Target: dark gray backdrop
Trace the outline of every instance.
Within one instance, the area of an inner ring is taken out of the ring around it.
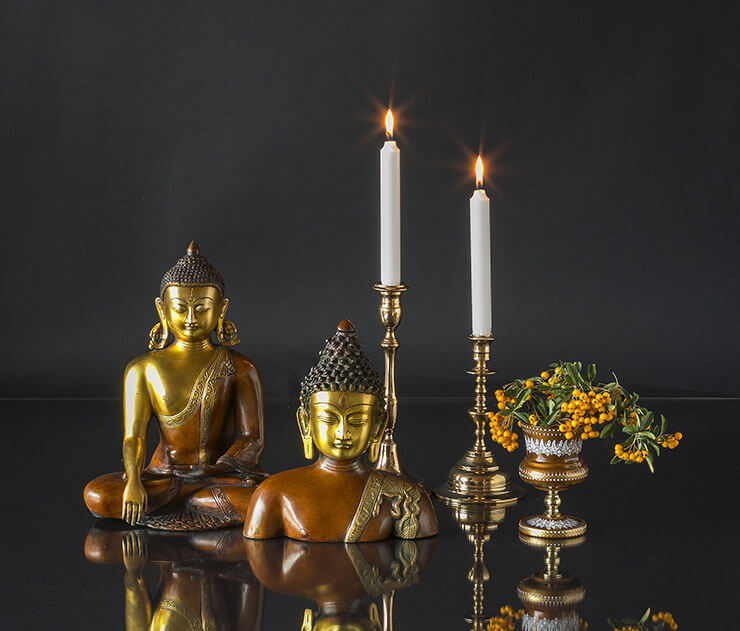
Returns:
[[[268,396],[290,396],[338,319],[350,316],[379,363],[377,297],[371,286],[378,278],[378,157],[383,109],[391,98],[398,114],[402,153],[403,278],[409,285],[399,337],[398,379],[400,396],[470,394],[468,221],[471,153],[481,146],[498,167],[488,184],[493,198],[495,362],[501,380],[535,371],[555,358],[594,360],[646,394],[737,395],[740,377],[737,238],[738,230],[738,9],[736,3],[636,2],[122,2],[3,2],[0,23],[0,183],[5,269],[3,288],[4,341],[0,396],[118,396],[125,361],[145,350],[159,279],[193,237],[224,275],[244,352],[260,365]]]

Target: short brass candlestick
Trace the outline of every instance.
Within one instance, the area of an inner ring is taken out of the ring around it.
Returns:
[[[451,503],[462,502],[477,502],[495,504],[503,506],[514,504],[524,495],[524,490],[511,482],[511,475],[499,465],[491,451],[486,448],[485,439],[487,419],[486,388],[487,376],[495,372],[487,370],[487,364],[490,358],[490,347],[494,337],[490,335],[470,335],[473,345],[474,368],[466,372],[475,376],[475,406],[467,412],[475,424],[474,444],[466,453],[451,469],[447,481],[434,491],[440,499]]]
[[[398,405],[395,387],[395,357],[399,344],[395,334],[396,329],[400,322],[402,313],[400,296],[407,289],[407,285],[386,285],[378,283],[373,288],[381,294],[381,300],[379,309],[380,319],[385,329],[385,335],[381,343],[385,358],[385,390],[384,394],[388,421],[380,447],[376,468],[385,471],[401,475],[402,472],[398,457],[397,448],[394,438],[394,432],[397,420],[397,411]]]

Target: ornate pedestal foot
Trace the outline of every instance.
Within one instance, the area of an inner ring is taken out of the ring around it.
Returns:
[[[579,518],[561,514],[559,510],[561,501],[557,490],[548,490],[545,501],[548,510],[540,515],[529,516],[519,521],[519,532],[526,537],[534,537],[546,539],[562,539],[578,537],[585,535],[587,528],[587,523]]]
[[[476,443],[450,470],[447,481],[435,489],[435,494],[442,500],[450,503],[475,502],[505,506],[514,504],[524,496],[524,489],[512,483],[510,474],[498,464],[492,452],[486,448],[482,438],[485,431],[486,414],[470,410],[468,411],[476,426]],[[481,440],[477,440],[480,434]]]

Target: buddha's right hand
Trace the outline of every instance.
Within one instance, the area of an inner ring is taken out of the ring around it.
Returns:
[[[143,516],[147,506],[147,494],[140,480],[129,479],[124,488],[122,506],[122,519],[131,525],[135,525],[140,521]]]

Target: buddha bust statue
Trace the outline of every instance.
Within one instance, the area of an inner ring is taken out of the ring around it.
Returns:
[[[384,411],[381,379],[369,361],[351,323],[345,319],[320,354],[318,364],[312,368],[302,383],[297,419],[306,458],[312,460],[314,445],[319,451],[318,459],[308,466],[279,473],[263,481],[252,497],[245,520],[244,533],[247,538],[260,539],[284,536],[304,541],[365,542],[381,540],[393,536],[409,539],[431,536],[437,533],[437,520],[429,497],[419,485],[400,476],[371,468],[363,456],[368,450],[371,462],[376,459],[387,417]]]
[[[241,524],[254,488],[266,475],[258,467],[264,444],[264,406],[261,380],[256,366],[247,358],[229,348],[239,342],[235,326],[225,318],[229,302],[224,296],[224,283],[220,273],[200,253],[197,244],[191,242],[185,254],[163,277],[155,304],[159,320],[150,333],[150,352],[131,361],[124,371],[124,437],[122,450],[125,472],[104,475],[88,483],[84,491],[84,501],[95,517],[122,519],[130,524],[170,530],[199,530]],[[145,469],[147,427],[152,419],[156,419],[159,443]],[[219,344],[210,342],[214,332]]]

